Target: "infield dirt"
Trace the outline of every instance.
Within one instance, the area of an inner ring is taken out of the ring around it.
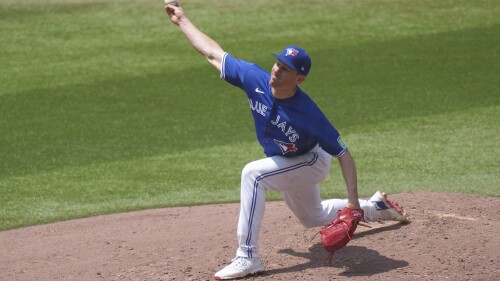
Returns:
[[[413,221],[406,225],[391,223],[383,224],[373,223],[373,229],[359,227],[354,239],[344,248],[336,252],[330,265],[322,264],[327,254],[319,243],[319,239],[309,240],[320,228],[308,229],[302,227],[283,202],[268,202],[261,235],[261,254],[267,270],[263,275],[247,280],[475,280],[500,280],[500,198],[447,193],[425,192],[395,194],[389,198],[401,203],[411,213]],[[88,218],[30,227],[0,232],[0,281],[32,280],[43,281],[64,280],[212,280],[213,274],[228,263],[234,256],[236,245],[235,233],[239,209],[239,204],[217,205],[158,209]]]

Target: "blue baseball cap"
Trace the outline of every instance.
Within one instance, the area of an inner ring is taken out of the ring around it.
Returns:
[[[280,54],[271,54],[274,56],[286,65],[292,69],[296,71],[305,76],[309,73],[311,66],[311,59],[305,50],[297,46],[286,46]]]

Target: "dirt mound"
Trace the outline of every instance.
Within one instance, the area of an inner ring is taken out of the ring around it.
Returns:
[[[249,280],[468,280],[500,280],[499,258],[500,248],[500,198],[447,193],[419,192],[398,194],[390,197],[403,204],[412,215],[413,222],[407,225],[389,223],[384,225],[375,223],[373,229],[359,227],[354,240],[335,254],[331,265],[322,265],[327,253],[321,248],[318,237],[313,243],[308,240],[320,229],[304,229],[283,202],[271,202],[267,204],[261,235],[261,253],[267,270],[265,274]],[[10,281],[23,280],[138,280],[212,280],[213,274],[228,263],[234,256],[236,248],[236,229],[239,207],[238,203],[206,206],[158,209],[88,218],[0,232],[0,280]]]

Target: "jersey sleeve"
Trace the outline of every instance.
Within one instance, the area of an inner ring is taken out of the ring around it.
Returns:
[[[318,141],[323,150],[324,150],[334,157],[338,158],[342,156],[347,151],[347,147],[342,140],[340,135],[336,128],[331,124],[324,114],[320,112],[316,117],[314,121],[315,125],[310,127],[313,133],[318,139]]]
[[[240,88],[243,88],[244,81],[246,76],[248,72],[255,64],[240,60],[233,57],[229,53],[224,53],[221,63],[221,70],[220,77],[224,80],[231,84]]]

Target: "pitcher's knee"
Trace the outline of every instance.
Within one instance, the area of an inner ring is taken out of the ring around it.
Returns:
[[[242,179],[253,179],[257,178],[260,174],[259,167],[253,162],[251,162],[246,165],[245,166],[242,171],[241,176]]]

